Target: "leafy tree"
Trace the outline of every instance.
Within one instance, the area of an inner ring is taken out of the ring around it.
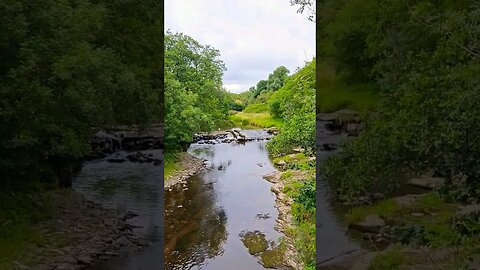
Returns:
[[[88,140],[96,129],[122,124],[146,126],[160,120],[163,73],[161,57],[162,30],[161,6],[153,1],[129,1],[97,1],[81,0],[72,2],[55,0],[33,1],[5,1],[0,4],[1,57],[0,72],[0,170],[2,176],[2,185],[9,187],[21,185],[26,181],[51,180],[57,176],[68,180],[73,160],[81,158],[90,151]],[[68,186],[68,181],[62,184]]]
[[[285,123],[280,134],[273,139],[268,145],[269,150],[274,154],[286,153],[295,146],[300,146],[306,149],[306,151],[312,153],[315,145],[315,58],[290,77],[282,88],[272,94],[268,102],[271,112],[274,117],[279,117],[283,119]]]
[[[202,45],[189,36],[179,33],[174,34],[168,31],[165,37],[165,142],[170,149],[186,146],[192,139],[194,132],[209,131],[225,122],[229,107],[227,91],[222,88],[222,75],[226,68],[220,57],[219,51],[207,45]]]
[[[330,25],[320,31],[327,49],[322,52],[323,56],[340,70],[356,76],[350,76],[347,82],[364,81],[374,82],[382,92],[383,100],[376,111],[369,116],[365,132],[357,139],[347,144],[338,155],[329,161],[323,170],[339,193],[354,197],[369,192],[380,191],[385,192],[392,191],[407,173],[433,171],[446,177],[450,184],[467,188],[471,192],[478,192],[479,180],[478,169],[479,151],[477,143],[480,133],[475,123],[480,115],[478,95],[479,83],[477,74],[479,70],[480,4],[469,1],[444,0],[434,4],[430,1],[418,1],[408,2],[396,0],[368,1],[349,0],[340,2],[327,1],[322,4],[336,7],[331,14],[322,18]],[[360,67],[364,68],[364,72],[354,72]],[[357,37],[352,40],[345,37]]]

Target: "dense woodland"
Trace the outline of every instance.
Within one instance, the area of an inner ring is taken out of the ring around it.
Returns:
[[[210,46],[200,44],[189,36],[179,33],[166,32],[165,41],[165,140],[168,150],[184,148],[192,141],[194,133],[211,131],[223,125],[227,121],[228,111],[228,100],[227,91],[223,89],[222,80],[223,73],[226,69],[224,64],[220,57],[220,52]]]
[[[477,123],[480,116],[479,76],[480,4],[470,1],[360,1],[324,1],[319,9],[318,32],[320,36],[319,48],[326,64],[332,66],[342,79],[345,85],[358,85],[369,86],[382,98],[367,119],[368,127],[361,137],[345,147],[341,154],[329,164],[327,174],[341,193],[357,196],[368,191],[392,190],[397,179],[407,172],[433,170],[446,177],[453,184],[460,184],[474,193],[479,183],[479,151],[477,143],[480,133]]]
[[[354,224],[371,215],[384,219],[390,232],[388,240],[394,243],[371,262],[369,269],[399,269],[404,265],[412,263],[411,255],[420,247],[424,250],[457,250],[435,262],[435,269],[465,269],[479,249],[478,210],[462,215],[462,204],[475,204],[479,200],[480,174],[479,122],[480,116],[480,5],[479,1],[375,0],[318,1],[317,13],[318,89],[317,109],[319,113],[331,112],[340,109],[349,109],[361,112],[365,127],[358,137],[348,141],[337,154],[322,166],[321,172],[330,183],[338,202],[353,207],[343,216],[348,224]],[[423,191],[418,200],[405,205],[399,205],[397,195],[409,193],[408,180],[425,174],[445,178],[445,185],[438,190]],[[421,217],[413,217],[412,211],[420,212]]]
[[[28,182],[39,182],[56,183],[58,174],[74,160],[80,159],[90,153],[89,139],[96,130],[117,125],[137,125],[144,126],[161,121],[162,109],[163,53],[163,24],[161,4],[154,1],[91,1],[87,0],[69,1],[48,0],[44,1],[1,1],[0,6],[0,171],[2,177],[0,186],[8,189],[21,186]]]
[[[53,238],[34,228],[38,223],[52,218],[54,210],[52,194],[66,194],[70,191],[56,190],[59,186],[66,187],[70,186],[74,166],[91,153],[90,139],[97,131],[120,125],[134,125],[143,127],[162,122],[163,98],[163,8],[159,1],[108,1],[74,0],[70,1],[48,0],[7,0],[0,3],[0,269],[13,269],[12,262],[19,260],[23,263],[33,256],[28,250],[34,243],[43,246],[50,245]]]

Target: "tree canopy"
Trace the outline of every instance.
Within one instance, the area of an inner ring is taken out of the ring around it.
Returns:
[[[220,52],[210,46],[201,44],[185,34],[167,32],[165,39],[165,142],[169,148],[177,148],[190,142],[194,133],[204,131],[210,131],[226,122],[229,106],[229,98],[226,90],[222,88],[222,76],[226,68],[220,57]]]
[[[26,180],[53,179],[49,164],[54,159],[80,158],[90,151],[88,140],[96,129],[120,124],[145,126],[152,123],[161,121],[162,99],[163,63],[162,9],[160,3],[152,1],[92,1],[88,0],[68,1],[49,0],[45,1],[3,1],[0,5],[0,111],[0,169],[3,185],[11,185]]]
[[[352,195],[394,188],[394,183],[407,172],[435,171],[447,178],[450,183],[471,187],[479,185],[479,146],[480,132],[477,123],[480,118],[480,82],[477,75],[480,70],[480,4],[470,1],[407,1],[391,0],[373,1],[346,0],[342,1],[323,1],[319,10],[329,10],[318,15],[320,19],[318,33],[322,41],[320,45],[322,57],[345,76],[347,83],[372,82],[381,90],[382,101],[368,119],[366,130],[359,138],[346,145],[339,155],[327,164],[325,172],[339,191]]]

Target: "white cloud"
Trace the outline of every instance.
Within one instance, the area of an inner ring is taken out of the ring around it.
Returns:
[[[315,24],[307,20],[305,15],[296,13],[297,7],[290,5],[289,0],[165,0],[165,29],[169,29],[173,32],[181,32],[192,37],[201,43],[210,45],[220,50],[222,60],[224,61],[228,70],[224,74],[224,85],[229,91],[238,92],[245,90],[254,85],[261,79],[266,79],[271,72],[277,67],[283,65],[293,72],[297,66],[302,66],[315,55]]]

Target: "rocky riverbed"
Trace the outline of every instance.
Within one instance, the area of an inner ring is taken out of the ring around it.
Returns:
[[[135,245],[140,248],[148,244],[139,239],[133,232],[133,226],[128,223],[129,218],[136,217],[135,213],[103,208],[97,204],[87,200],[79,194],[70,190],[59,190],[46,193],[50,204],[51,218],[40,223],[35,226],[43,239],[42,243],[47,243],[47,245],[32,244],[21,260],[14,262],[14,269],[22,270],[26,269],[37,270],[61,270],[82,269],[100,260],[104,260],[116,255],[120,248],[129,245]]]

